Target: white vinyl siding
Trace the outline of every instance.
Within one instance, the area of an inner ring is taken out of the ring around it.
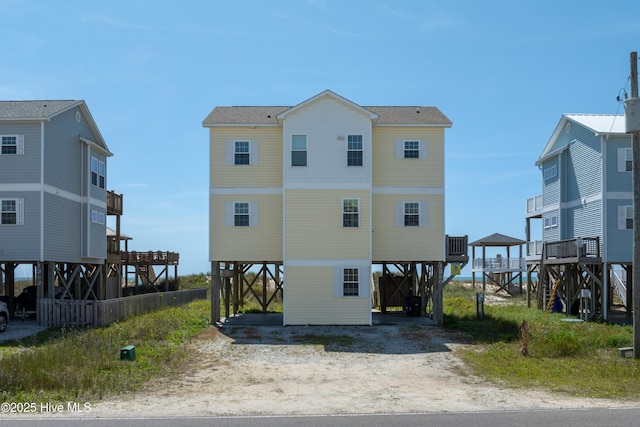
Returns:
[[[242,201],[235,201],[233,202],[225,202],[225,226],[230,227],[258,227],[258,202]]]
[[[395,143],[395,157],[398,159],[410,159],[415,158],[426,159],[428,156],[428,142],[425,140],[396,140]]]
[[[617,168],[618,172],[632,172],[632,148],[617,148]]]
[[[423,227],[427,225],[428,221],[428,203],[424,201],[405,201],[401,202],[397,202],[396,205],[395,222],[397,227],[409,227],[414,226]]]
[[[24,135],[0,135],[0,155],[24,155]]]
[[[0,199],[0,225],[24,225],[24,199]]]
[[[618,230],[633,230],[633,205],[626,205],[624,206],[618,206]]]
[[[252,140],[226,140],[225,159],[225,165],[258,165],[259,153],[259,146],[258,141]]]

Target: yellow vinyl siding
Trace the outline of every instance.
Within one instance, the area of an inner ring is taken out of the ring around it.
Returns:
[[[285,197],[286,211],[285,247],[287,259],[370,259],[370,212],[369,208],[370,198],[368,190],[286,190]],[[342,204],[343,198],[359,198],[359,228],[344,228],[342,221]]]
[[[210,131],[210,187],[282,187],[282,159],[283,155],[282,148],[282,127],[258,127],[254,128],[246,127],[212,127]],[[226,141],[236,141],[237,140],[258,141],[258,165],[226,165],[227,147]]]
[[[282,250],[282,195],[212,195],[210,201],[210,260],[229,261],[282,261]],[[258,206],[258,225],[254,227],[230,227],[225,224],[225,203],[234,201],[257,202]]]
[[[434,127],[374,127],[372,139],[373,168],[372,187],[444,187],[444,128]],[[426,159],[396,159],[395,144],[397,140],[426,140],[428,155]]]
[[[440,261],[444,260],[444,195],[379,195],[373,194],[373,241],[372,245],[373,261],[408,261],[417,260]],[[426,201],[428,209],[427,218],[427,225],[423,227],[397,227],[396,222],[396,202],[411,201],[415,202]]]
[[[306,266],[304,267],[286,267],[285,278],[285,321],[286,325],[312,324],[369,325],[371,313],[370,308],[370,297],[334,297],[334,267],[314,267]]]

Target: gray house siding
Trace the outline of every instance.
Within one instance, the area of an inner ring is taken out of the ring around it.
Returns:
[[[20,135],[24,136],[24,154],[18,155],[0,155],[0,175],[1,179],[0,184],[31,183],[39,183],[41,179],[40,168],[40,162],[41,154],[40,150],[41,134],[40,124],[31,122],[9,123],[4,123],[0,122],[0,135]]]
[[[80,228],[82,212],[81,213],[82,203],[47,193],[44,193],[44,257],[46,261],[51,261],[77,263],[81,262],[81,237]]]
[[[554,210],[544,211],[542,218],[543,219],[543,240],[548,241],[554,241],[561,240],[561,234],[560,232],[562,224],[561,211],[558,209],[552,209]],[[551,224],[551,219],[555,217],[558,222],[554,225]],[[544,225],[547,221],[550,224],[547,226]]]
[[[542,164],[543,180],[543,206],[546,207],[556,205],[560,202],[560,184],[559,169],[560,171],[559,162],[559,156],[549,160]],[[556,176],[545,179],[544,174],[545,170],[549,170],[555,166],[557,172]]]
[[[23,199],[24,203],[24,225],[0,225],[0,260],[23,261],[29,261],[38,260],[40,256],[40,192],[0,192],[0,198],[15,199]]]
[[[94,211],[98,213],[100,220],[104,219],[106,222],[106,209],[93,205],[89,205],[88,237],[85,234],[83,242],[87,242],[83,255],[89,258],[93,258],[98,260],[97,263],[102,263],[102,260],[106,259],[107,255],[106,251],[107,247],[105,240],[106,232],[106,226],[104,222],[102,224],[94,222],[91,216]]]
[[[631,176],[632,172],[624,170],[623,164],[618,164],[624,160],[619,158],[619,156],[624,156],[624,150],[631,147],[631,141],[629,137],[625,137],[612,136],[605,142],[606,182],[606,192],[633,192]]]
[[[566,157],[567,161],[566,170],[566,201],[570,202],[583,199],[595,195],[600,194],[602,189],[602,164],[600,156],[600,138],[590,134],[579,135],[580,139],[574,139],[569,146]]]
[[[71,109],[56,116],[50,122],[45,123],[45,149],[44,180],[46,184],[80,195],[83,174],[86,170],[84,164],[87,160],[82,158],[81,144],[79,137],[79,129],[83,122],[82,119],[80,124],[75,121],[75,109]]]
[[[606,240],[607,262],[612,263],[628,263],[632,262],[633,254],[633,231],[619,226],[620,216],[619,207],[628,206],[632,206],[632,200],[615,200],[611,199],[607,201],[607,213],[606,217],[607,221],[606,227],[607,233]]]

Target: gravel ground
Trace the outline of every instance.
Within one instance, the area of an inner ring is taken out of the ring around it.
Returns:
[[[563,408],[622,407],[634,406],[633,403],[568,397],[539,390],[516,390],[489,383],[468,373],[457,354],[469,344],[461,337],[431,325],[383,324],[370,327],[308,327],[254,326],[210,328],[200,335],[186,351],[196,352],[198,361],[181,375],[158,381],[143,391],[113,400],[96,402],[91,416],[136,416],[149,417],[297,415],[407,413]]]

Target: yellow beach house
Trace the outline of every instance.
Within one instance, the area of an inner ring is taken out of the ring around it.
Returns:
[[[202,123],[210,137],[210,221],[209,248],[214,288],[227,297],[243,293],[270,284],[283,293],[283,325],[329,324],[352,325],[371,325],[372,319],[373,268],[390,265],[399,266],[402,275],[415,274],[414,296],[434,282],[440,283],[446,248],[444,211],[444,131],[452,122],[435,107],[395,106],[363,107],[327,89],[295,106],[215,107]],[[262,278],[261,285],[247,281],[245,273],[251,268],[258,268],[256,276]]]

